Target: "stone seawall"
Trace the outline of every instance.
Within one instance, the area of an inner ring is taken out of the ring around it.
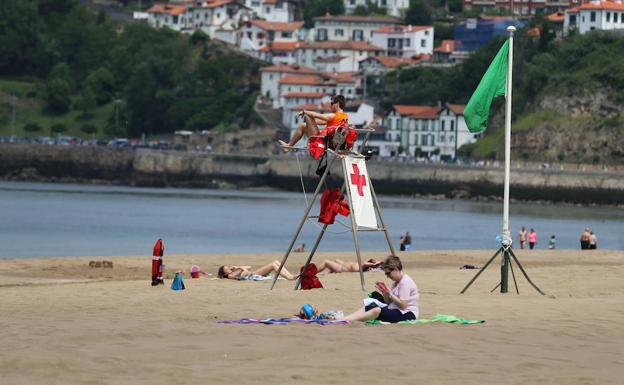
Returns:
[[[318,179],[315,174],[317,163],[302,157],[299,163],[293,156],[265,156],[212,154],[192,152],[116,149],[96,147],[30,145],[17,144],[0,144],[0,178],[18,180],[116,183],[140,186],[173,186],[216,187],[230,184],[240,188],[265,186],[288,190],[301,190],[299,166],[302,171],[307,192],[313,190]],[[376,192],[383,194],[424,195],[436,195],[452,198],[502,197],[503,168],[489,168],[447,165],[415,164],[369,161],[368,167]],[[511,195],[513,199],[561,202],[611,204],[624,204],[624,174],[612,172],[591,172],[527,169],[512,169],[511,180]],[[330,183],[340,184],[341,168],[335,163]]]

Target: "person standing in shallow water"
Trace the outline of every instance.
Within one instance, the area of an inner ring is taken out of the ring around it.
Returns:
[[[527,238],[528,238],[529,247],[532,251],[533,250],[537,242],[537,235],[536,231],[532,228],[531,228],[528,234]]]
[[[582,250],[590,249],[589,248],[589,243],[591,234],[590,230],[587,226],[583,231],[580,238],[580,245]]]
[[[527,237],[527,233],[525,228],[523,225],[522,227],[518,234],[520,246],[521,249],[524,249],[526,242]]]
[[[590,231],[590,233],[588,249],[597,249],[597,237],[593,231]]]

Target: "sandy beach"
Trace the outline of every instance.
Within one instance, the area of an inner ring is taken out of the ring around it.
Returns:
[[[548,295],[540,296],[515,269],[521,293],[516,295],[510,275],[510,294],[489,293],[500,279],[499,262],[487,269],[465,295],[458,294],[477,270],[459,270],[463,264],[483,265],[495,250],[400,253],[406,271],[419,285],[421,318],[445,313],[469,319],[484,319],[485,324],[461,325],[439,323],[416,325],[223,325],[215,321],[242,318],[286,317],[296,313],[301,305],[308,302],[322,311],[332,309],[350,312],[358,309],[365,294],[360,287],[358,273],[319,274],[326,289],[293,292],[293,283],[281,279],[273,291],[269,291],[270,282],[241,282],[209,278],[191,279],[187,271],[193,262],[214,274],[221,263],[258,265],[283,257],[277,254],[165,255],[166,271],[185,270],[186,291],[170,291],[171,279],[167,279],[166,286],[150,287],[150,256],[0,260],[1,335],[0,370],[1,384],[118,384],[217,383],[248,384],[318,383],[367,384],[395,383],[450,384],[621,384],[624,370],[624,251],[515,251],[535,283]],[[286,267],[295,272],[308,255],[293,253]],[[386,280],[381,272],[364,273],[369,291],[377,280]],[[333,257],[354,260],[352,253],[320,253],[315,260]],[[88,267],[90,261],[112,260],[113,269]],[[384,254],[364,253],[365,258],[383,258]]]

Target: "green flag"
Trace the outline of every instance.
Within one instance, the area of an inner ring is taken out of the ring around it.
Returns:
[[[508,59],[509,41],[507,40],[503,45],[493,60],[469,101],[464,111],[464,118],[470,132],[481,132],[487,128],[490,107],[493,99],[498,96],[504,96],[506,91],[506,82]]]

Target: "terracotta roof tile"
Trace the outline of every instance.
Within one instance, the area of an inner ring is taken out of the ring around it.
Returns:
[[[268,44],[264,46],[257,51],[261,52],[289,52],[294,51],[298,46],[300,42],[273,42]]]
[[[462,115],[464,114],[464,110],[466,106],[464,105],[454,104],[450,104],[450,103],[446,105],[451,111],[457,115]]]
[[[609,10],[624,11],[624,3],[620,3],[609,1],[602,1],[597,3],[592,2],[588,2],[583,4],[578,7],[579,10]]]
[[[451,53],[455,51],[455,41],[453,40],[442,40],[440,46],[435,48],[434,51],[435,52],[447,53]]]
[[[304,26],[304,22],[271,22],[260,20],[249,20],[247,23],[254,25],[261,29],[269,31],[294,32]]]
[[[398,114],[405,116],[415,117],[416,118],[432,119],[436,119],[442,107],[434,106],[406,105],[394,105],[393,108]]]
[[[148,13],[155,13],[168,14],[173,16],[177,16],[182,14],[187,11],[187,6],[183,4],[156,3],[152,7],[147,10]]]
[[[563,23],[565,18],[565,13],[560,11],[549,15],[547,17],[548,20],[554,23]]]
[[[308,85],[316,85],[324,83],[320,76],[310,75],[286,75],[278,82],[281,84]]]

